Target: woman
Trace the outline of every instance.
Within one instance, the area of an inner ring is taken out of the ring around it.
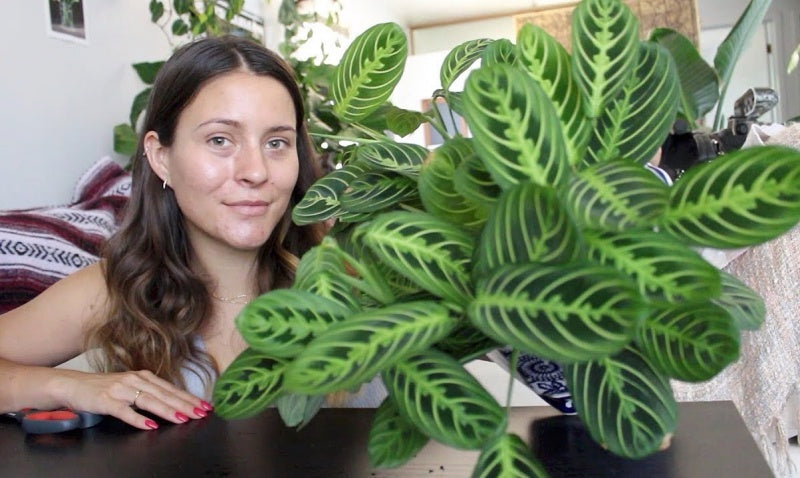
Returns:
[[[312,150],[304,122],[303,102],[290,69],[278,56],[249,40],[227,37],[200,40],[180,48],[161,69],[154,84],[133,167],[133,190],[121,229],[107,244],[102,260],[58,282],[35,299],[0,317],[0,413],[31,407],[45,409],[64,407],[114,416],[140,429],[156,429],[159,424],[138,412],[142,410],[176,424],[203,417],[212,409],[208,401],[213,380],[247,346],[234,327],[234,318],[246,302],[265,291],[290,285],[298,257],[322,238],[321,226],[296,227],[290,220],[291,210],[314,180]],[[102,374],[49,368],[90,349],[99,349]]]

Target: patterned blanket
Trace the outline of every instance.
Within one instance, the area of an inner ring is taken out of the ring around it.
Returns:
[[[10,310],[30,300],[61,278],[79,269],[97,261],[102,244],[118,227],[130,193],[131,182],[129,174],[110,158],[106,157],[98,161],[78,180],[71,203],[58,206],[0,212],[0,313]]]

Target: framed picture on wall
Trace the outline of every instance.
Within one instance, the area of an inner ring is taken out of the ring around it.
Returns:
[[[469,137],[469,130],[465,119],[457,113],[449,108],[447,104],[443,98],[437,97],[435,103],[444,124],[447,133],[452,136],[457,132],[463,136]],[[441,134],[428,123],[424,123],[424,135],[425,145],[429,147],[435,147],[442,144],[444,140]],[[431,99],[422,99],[422,112],[426,112],[430,111],[432,107],[432,103]]]
[[[87,39],[85,23],[84,6],[84,0],[45,0],[47,7],[47,34],[50,36],[79,43],[86,43]]]
[[[629,7],[640,23],[640,33],[643,38],[647,38],[654,27],[666,27],[678,31],[697,44],[699,39],[699,18],[696,0],[673,0],[669,1],[657,0],[624,0],[625,4]],[[547,7],[524,13],[514,15],[515,32],[519,30],[525,23],[532,23],[542,28],[569,50],[570,46],[571,24],[571,15],[578,2],[555,7]]]

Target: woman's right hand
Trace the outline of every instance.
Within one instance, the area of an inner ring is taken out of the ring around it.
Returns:
[[[210,404],[195,396],[158,377],[150,371],[138,371],[114,373],[91,373],[62,370],[55,383],[54,391],[64,406],[72,409],[113,416],[135,427],[145,430],[155,429],[159,427],[155,421],[141,413],[143,411],[176,424],[185,423],[192,419],[204,418],[213,409]]]

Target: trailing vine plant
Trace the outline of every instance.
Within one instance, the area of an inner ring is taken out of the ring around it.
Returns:
[[[757,329],[765,317],[761,298],[735,277],[704,262],[694,247],[735,248],[756,245],[786,232],[800,220],[800,152],[775,145],[744,149],[689,169],[671,189],[644,168],[668,134],[681,102],[681,84],[673,56],[656,41],[639,41],[638,20],[620,0],[582,0],[572,14],[571,54],[541,28],[526,24],[515,41],[478,39],[460,44],[447,55],[440,70],[441,88],[433,93],[467,121],[472,137],[450,136],[435,112],[423,114],[387,106],[387,101],[404,70],[408,47],[404,31],[394,23],[377,24],[352,41],[329,83],[333,114],[362,134],[352,137],[357,146],[339,151],[341,167],[317,181],[292,213],[296,224],[335,219],[337,224],[323,242],[301,258],[292,288],[270,291],[247,305],[235,322],[249,346],[219,377],[213,394],[217,412],[228,419],[247,417],[277,403],[289,425],[307,424],[327,393],[355,389],[379,374],[390,393],[373,418],[367,451],[374,467],[394,467],[403,464],[431,439],[456,448],[481,450],[473,476],[546,476],[545,469],[519,437],[507,431],[507,412],[462,366],[502,343],[562,365],[578,415],[593,439],[613,453],[634,459],[652,454],[675,429],[678,409],[668,380],[701,381],[712,378],[738,357],[740,331]],[[371,126],[381,111],[386,121],[412,130],[427,121],[447,139],[435,151],[400,141]],[[452,91],[453,82],[480,60],[480,67],[468,73],[463,91]]]

